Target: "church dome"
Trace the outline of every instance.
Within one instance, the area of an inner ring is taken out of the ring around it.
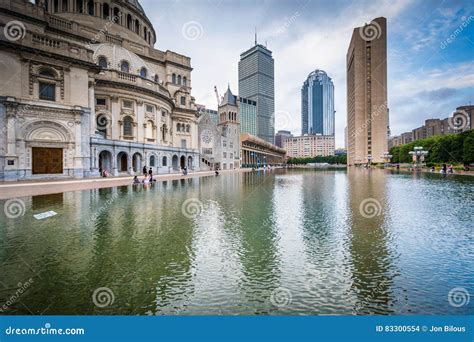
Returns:
[[[134,53],[120,46],[108,43],[103,43],[101,44],[95,44],[91,45],[91,48],[94,52],[93,58],[95,63],[99,63],[99,58],[104,57],[106,58],[108,66],[107,67],[108,69],[117,70],[121,71],[121,66],[124,61],[129,64],[129,73],[134,74],[140,74],[144,68],[147,72],[145,77],[150,79],[151,73],[151,69],[144,60]]]
[[[144,13],[144,11],[138,0],[126,0],[126,2],[134,7],[139,11],[143,13]]]

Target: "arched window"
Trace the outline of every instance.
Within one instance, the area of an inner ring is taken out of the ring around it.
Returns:
[[[102,114],[97,115],[96,119],[96,123],[97,131],[102,134],[105,139],[107,136],[107,129],[110,125],[110,122],[108,116],[102,113]]]
[[[188,123],[186,126],[186,132],[189,133],[190,131],[190,126]]]
[[[162,159],[162,166],[167,166],[167,158],[165,155]]]
[[[110,8],[108,4],[104,2],[102,10],[102,15],[103,19],[108,19],[110,16]]]
[[[38,81],[39,87],[39,98],[43,100],[51,101],[55,101],[56,95],[56,85],[53,83]]]
[[[121,24],[121,14],[120,10],[116,7],[114,7],[113,12],[114,17],[112,18],[113,22]]]
[[[149,120],[146,125],[146,138],[149,139],[154,139],[154,125],[153,121]]]
[[[48,69],[44,68],[46,69],[41,69],[39,73],[40,76],[51,78],[55,78],[55,73],[50,69]]]
[[[135,33],[140,34],[140,23],[138,19],[136,19],[135,22]]]
[[[76,10],[80,13],[84,13],[84,4],[83,0],[76,0]],[[47,1],[46,2],[47,4]]]
[[[124,118],[123,123],[123,135],[129,137],[133,136],[133,121],[131,117],[128,116]]]
[[[144,38],[146,42],[147,38],[148,33],[147,35],[147,29],[148,28],[144,27]]]
[[[98,58],[98,65],[102,68],[107,69],[108,67],[108,61],[106,57],[102,56]]]
[[[132,28],[132,18],[130,14],[128,14],[127,17],[127,28],[130,29]]]
[[[156,158],[153,154],[152,156],[151,154],[149,162],[150,167],[155,167],[156,165],[155,166],[156,162]]]
[[[167,130],[168,132],[167,126],[165,123],[162,127],[162,132],[161,130],[162,137],[162,141],[165,142],[166,142],[166,136]]]
[[[68,7],[69,1],[67,0],[62,0],[62,12],[68,12],[69,8]]]
[[[148,73],[146,68],[144,67],[142,67],[140,71],[140,76],[144,78],[147,78]]]
[[[121,71],[127,73],[131,72],[130,71],[130,64],[126,61],[122,61],[120,67]]]
[[[53,12],[59,12],[59,0],[54,0],[53,3]]]
[[[181,77],[179,74],[177,80],[178,85],[181,85]]]
[[[175,84],[176,84],[176,74],[172,74],[172,83]]]
[[[181,132],[181,125],[179,122],[177,125],[177,132]]]
[[[187,78],[185,77],[183,77],[183,85],[186,86],[187,86]]]
[[[93,0],[88,0],[87,7],[88,5],[88,14],[92,16],[94,16],[94,4]]]

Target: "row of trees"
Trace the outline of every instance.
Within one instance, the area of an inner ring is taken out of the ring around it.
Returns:
[[[347,162],[347,156],[345,155],[338,155],[336,156],[326,156],[328,157],[319,156],[307,158],[291,158],[288,160],[288,164],[299,164],[318,163],[339,164],[346,164]]]
[[[439,163],[462,164],[467,164],[474,163],[474,130],[463,132],[464,133],[442,136],[435,136],[412,142],[408,144],[394,147],[390,150],[390,154],[393,156],[392,161],[394,163],[412,163],[412,156],[408,153],[414,150],[414,147],[419,146],[430,153],[424,158],[428,166]]]

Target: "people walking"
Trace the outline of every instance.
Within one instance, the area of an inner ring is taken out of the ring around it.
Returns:
[[[447,175],[447,166],[448,165],[444,164],[442,166],[441,172],[444,177],[448,176]]]

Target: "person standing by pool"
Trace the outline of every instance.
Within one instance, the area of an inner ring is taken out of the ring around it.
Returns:
[[[144,167],[143,165],[143,168],[142,172],[145,177],[147,174],[148,174],[146,164]]]
[[[149,179],[150,177],[150,182],[154,181],[153,180],[153,171],[151,167],[150,167],[148,171]]]

